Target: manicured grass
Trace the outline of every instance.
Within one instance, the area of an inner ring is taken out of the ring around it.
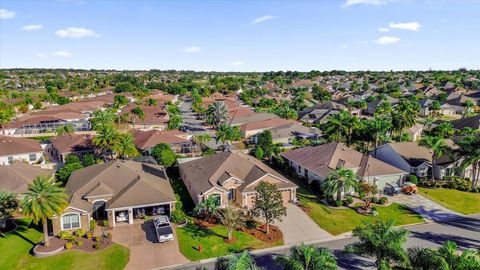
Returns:
[[[365,216],[358,213],[352,209],[332,209],[319,202],[314,195],[301,194],[297,191],[297,196],[302,204],[307,210],[308,215],[322,228],[332,234],[337,235],[346,232],[352,231],[355,227],[362,226],[367,222],[372,222],[376,220],[393,220],[396,225],[403,225],[422,222],[424,221],[422,217],[405,206],[400,204],[394,203],[386,207],[376,206],[376,209],[379,214],[378,216]]]
[[[419,188],[420,194],[454,211],[464,214],[469,214],[480,213],[480,193],[467,192],[451,189],[439,189]]]
[[[189,224],[185,227],[176,229],[180,250],[184,256],[193,261],[214,257],[224,256],[233,253],[240,252],[244,250],[259,249],[265,248],[273,246],[283,245],[282,241],[272,244],[265,243],[246,233],[234,231],[233,235],[236,239],[236,243],[224,243],[227,236],[226,228],[220,225],[207,229],[201,227],[194,224]],[[200,244],[202,248],[202,251],[197,250]]]
[[[42,238],[43,234],[35,228],[31,226],[28,220],[23,219],[16,222],[21,226],[15,231],[9,233],[5,236],[0,237],[0,248],[1,252],[0,261],[0,269],[43,269],[47,270],[74,269],[89,270],[87,269],[98,270],[106,270],[123,269],[128,262],[129,252],[127,248],[114,244],[110,247],[98,252],[90,253],[79,251],[68,251],[51,257],[43,258],[36,258],[31,255],[30,251]]]

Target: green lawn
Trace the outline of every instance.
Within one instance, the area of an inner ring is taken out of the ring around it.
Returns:
[[[423,218],[408,208],[400,204],[394,203],[386,207],[376,206],[379,215],[375,217],[371,216],[366,216],[359,214],[354,209],[333,209],[326,206],[317,200],[315,196],[310,194],[305,194],[305,189],[300,189],[297,192],[297,196],[303,206],[308,209],[307,212],[310,217],[322,228],[332,234],[337,235],[342,233],[351,231],[356,227],[363,226],[365,222],[372,222],[376,220],[394,220],[396,225],[402,225],[423,222]]]
[[[90,253],[78,251],[69,251],[51,257],[43,258],[35,258],[29,253],[35,244],[41,241],[43,234],[35,228],[31,227],[28,220],[17,220],[19,227],[16,231],[9,233],[5,236],[0,237],[0,248],[1,252],[0,261],[0,269],[43,269],[47,270],[76,269],[86,270],[90,269],[95,270],[104,270],[123,269],[128,262],[129,254],[128,249],[116,244],[99,252]]]
[[[206,229],[193,224],[189,224],[182,228],[176,228],[181,253],[190,260],[195,261],[208,258],[223,256],[233,253],[240,252],[244,250],[259,249],[265,248],[273,246],[283,245],[283,241],[273,244],[269,244],[259,240],[249,234],[235,231],[232,235],[237,239],[235,243],[228,244],[223,241],[227,236],[227,232],[224,226],[219,225],[210,229]],[[198,246],[202,245],[202,252],[198,251]]]
[[[420,194],[454,211],[464,214],[469,214],[480,213],[480,193],[475,193],[467,192],[451,189],[439,189],[419,188]]]

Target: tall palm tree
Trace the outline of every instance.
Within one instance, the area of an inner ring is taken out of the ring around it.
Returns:
[[[43,176],[37,176],[33,182],[29,184],[28,191],[23,194],[23,198],[20,204],[21,211],[26,216],[31,217],[33,222],[37,224],[42,221],[44,237],[44,245],[48,247],[48,231],[47,220],[55,215],[60,215],[64,209],[68,204],[66,200],[66,195],[63,188],[62,188],[52,179],[48,179]]]
[[[328,175],[326,180],[322,184],[322,188],[324,189],[325,193],[331,195],[336,194],[338,200],[342,200],[342,193],[356,187],[358,182],[355,173],[350,169],[340,167],[333,171]]]
[[[368,130],[374,134],[374,144],[375,157],[376,157],[379,140],[380,138],[384,136],[389,129],[390,129],[391,125],[390,121],[385,118],[375,117],[367,122],[367,126]]]
[[[408,261],[408,257],[407,253],[402,246],[407,240],[408,232],[404,229],[395,229],[393,221],[383,221],[379,220],[374,223],[367,224],[363,227],[358,227],[353,230],[353,236],[358,237],[358,241],[354,243],[350,244],[345,247],[346,252],[364,256],[374,257],[377,268],[387,265],[388,267],[392,262],[404,264]]]
[[[245,251],[238,255],[232,255],[228,257],[219,263],[218,270],[258,270],[260,269],[256,264],[254,260],[249,254],[247,251]]]
[[[230,205],[227,206],[227,207],[220,209],[216,212],[217,217],[218,217],[221,224],[226,227],[229,241],[233,239],[232,238],[233,230],[240,226],[241,226],[243,213],[239,210]]]
[[[412,127],[416,123],[416,119],[419,113],[419,104],[404,99],[400,101],[400,102],[391,113],[392,122],[392,126],[393,130],[399,134],[401,139],[402,135],[402,131],[406,128]]]
[[[431,150],[432,156],[432,181],[436,180],[435,179],[435,161],[446,153],[449,149],[444,139],[440,137],[434,136],[425,136],[420,140],[418,144],[427,148]]]
[[[228,115],[228,110],[227,106],[222,102],[216,101],[210,105],[207,109],[206,114],[206,122],[211,125],[216,129],[227,121]]]
[[[312,246],[308,246],[303,244],[300,246],[291,247],[289,255],[281,255],[277,257],[276,262],[280,265],[286,270],[312,270],[316,269],[329,270],[333,270],[337,269],[337,264],[335,259],[329,250],[325,248],[316,248]]]
[[[93,145],[97,147],[102,150],[102,153],[105,154],[112,151],[114,146],[118,143],[119,139],[119,135],[117,131],[113,126],[109,125],[105,126],[103,126],[99,129],[97,134],[92,140]]]
[[[205,133],[206,134],[202,134],[196,135],[195,134],[194,139],[197,144],[204,145],[206,143],[207,143],[212,140],[211,136],[209,134]]]
[[[181,125],[183,122],[182,116],[179,114],[169,114],[169,120],[167,125],[167,129],[171,130],[175,129],[179,129]]]
[[[432,129],[430,133],[434,136],[438,136],[444,138],[448,138],[454,135],[455,131],[452,124],[449,122],[444,122],[440,124]]]
[[[462,165],[463,170],[469,166],[472,166],[472,188],[476,189],[478,185],[480,178],[480,137],[477,135],[467,135],[458,143],[460,147],[460,153],[463,158]]]
[[[414,269],[423,270],[435,270],[439,269],[446,270],[452,270],[456,269],[463,270],[469,270],[480,269],[480,255],[474,250],[466,250],[462,252],[458,251],[456,243],[452,241],[446,241],[439,249],[413,247],[408,249],[408,252],[410,263]]]
[[[125,134],[119,134],[118,138],[118,142],[114,145],[113,146],[113,150],[122,158],[139,156],[140,154],[136,148],[132,134],[128,133],[123,133]]]
[[[141,120],[143,121],[145,116],[144,112],[140,107],[136,107],[132,109],[131,110],[133,122],[134,127],[135,125],[136,116],[137,117]]]
[[[228,149],[232,141],[236,141],[240,139],[241,135],[238,126],[234,126],[234,127],[226,125],[227,124],[223,124],[218,127],[218,128],[216,132],[216,143],[221,142],[225,149]]]
[[[322,132],[327,136],[330,141],[344,142],[348,142],[350,140],[353,129],[358,125],[358,118],[351,115],[345,110],[341,110],[338,114],[335,114],[328,117],[327,121],[321,125]]]
[[[93,117],[90,121],[94,130],[98,130],[99,129],[103,126],[110,125],[114,123],[116,117],[114,113],[108,110],[97,110],[93,112]]]

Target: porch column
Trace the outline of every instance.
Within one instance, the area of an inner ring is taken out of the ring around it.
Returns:
[[[133,209],[131,208],[128,209],[129,220],[129,224],[133,224]]]
[[[115,210],[113,210],[111,211],[112,217],[112,225],[113,227],[116,226]]]

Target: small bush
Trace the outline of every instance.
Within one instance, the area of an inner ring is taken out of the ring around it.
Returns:
[[[81,229],[77,229],[79,230],[74,231],[74,235],[78,237],[83,237],[85,235],[85,231]]]
[[[181,210],[179,209],[175,209],[172,213],[171,218],[172,222],[177,223],[182,223],[184,222],[186,217],[185,213]]]
[[[69,250],[73,247],[73,243],[71,242],[67,242],[64,247],[65,247],[65,249]]]
[[[414,184],[418,184],[418,180],[417,176],[413,175],[408,175],[407,178],[408,182],[410,182]]]
[[[71,236],[70,233],[69,233],[66,231],[63,231],[59,232],[57,236],[61,239],[63,240],[67,239]]]
[[[65,239],[68,241],[72,242],[76,240],[76,236],[74,235],[70,235]]]
[[[91,232],[89,232],[85,234],[85,237],[88,239],[92,239],[93,236]]]
[[[110,240],[111,240],[113,236],[111,232],[107,232],[106,237]]]
[[[245,224],[248,230],[249,229],[254,229],[258,226],[257,225],[256,221],[252,219],[248,219],[245,223]]]
[[[90,220],[90,230],[95,230],[95,229],[97,225],[97,224],[96,220],[92,220],[94,219]]]
[[[352,196],[347,196],[346,200],[348,203],[349,204],[353,203],[353,199]]]
[[[377,197],[373,197],[372,199],[371,197],[371,202],[375,204],[379,204],[379,200],[380,201]]]
[[[387,203],[388,202],[388,198],[384,196],[385,197],[381,197],[379,201],[379,204],[383,205]]]
[[[93,247],[98,250],[100,247],[100,243],[98,242],[94,244]]]
[[[340,200],[335,200],[335,202],[334,202],[336,207],[338,207],[342,206],[342,201]]]
[[[109,227],[109,221],[107,220],[103,220],[103,226],[105,227]]]
[[[83,245],[83,241],[81,240],[76,240],[75,243],[76,246],[81,247]]]

